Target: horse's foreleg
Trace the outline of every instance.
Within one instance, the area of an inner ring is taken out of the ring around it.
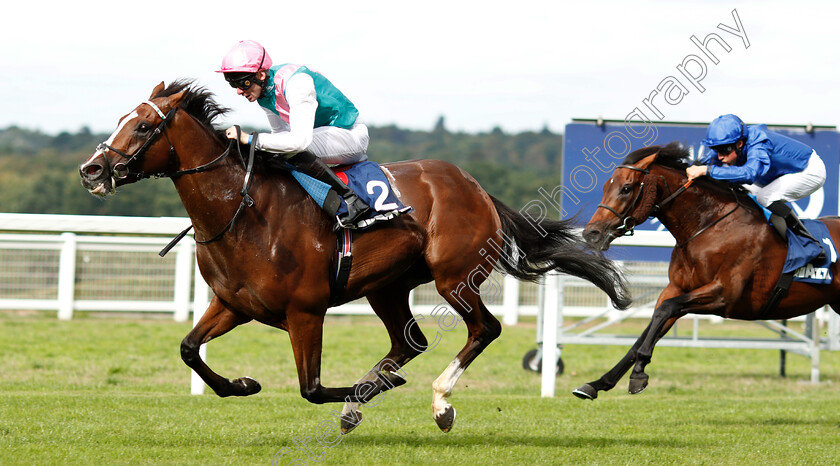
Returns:
[[[394,376],[400,376],[399,369],[419,354],[426,350],[427,340],[413,319],[409,305],[409,290],[397,290],[390,287],[370,294],[366,297],[374,311],[384,324],[389,334],[391,341],[391,347],[386,356],[361,378],[357,381],[357,385],[376,381],[382,372],[389,372]],[[346,434],[362,422],[362,415],[359,409],[361,402],[347,402],[342,410],[341,419],[341,431]]]
[[[356,384],[350,387],[325,387],[321,385],[320,374],[324,314],[307,313],[299,310],[287,309],[287,320],[288,330],[295,358],[300,387],[301,396],[311,403],[320,404],[334,402],[353,402],[366,403],[383,391],[405,383],[405,379],[395,372],[387,371],[379,371],[375,380]]]
[[[651,328],[649,323],[640,336],[620,361],[611,369],[597,380],[584,384],[573,391],[573,394],[579,398],[591,400],[596,399],[599,391],[608,391],[615,387],[620,379],[632,368],[636,358],[636,352]]]
[[[200,345],[226,333],[237,326],[251,320],[246,318],[240,318],[221,303],[218,298],[214,297],[205,313],[196,325],[181,342],[181,356],[183,361],[202,378],[205,383],[220,397],[235,396],[245,396],[257,393],[261,388],[257,381],[249,377],[244,377],[231,381],[217,374],[208,367],[199,355]]]
[[[657,312],[661,307],[656,310],[648,328],[656,328],[654,339],[649,337],[650,333],[641,337],[637,342],[638,349],[636,351],[635,365],[630,376],[629,389],[629,393],[634,394],[641,393],[647,386],[649,377],[644,371],[645,366],[651,362],[653,347],[662,337],[668,333],[674,324],[686,312],[683,312],[676,316],[665,318],[667,314],[661,313],[658,317]],[[643,350],[643,349],[649,341],[649,350]]]
[[[619,381],[633,366],[637,359],[637,353],[640,347],[647,338],[651,331],[652,322],[650,322],[630,349],[620,361],[609,371],[597,380],[583,385],[572,392],[578,398],[591,400],[597,398],[598,391],[608,391],[615,387]],[[660,307],[661,303],[670,298],[681,295],[683,292],[674,286],[668,285],[663,291],[657,299],[655,309]],[[660,335],[656,337],[656,340],[670,329],[670,325],[660,331]]]
[[[630,385],[629,390],[631,394],[638,394],[646,388],[649,377],[644,371],[646,366],[650,363],[655,345],[667,332],[679,318],[690,312],[701,313],[710,313],[722,307],[725,300],[723,294],[724,288],[719,282],[715,281],[694,290],[688,293],[667,299],[661,302],[654,311],[650,325],[650,331],[645,337],[637,352],[636,363],[630,378]]]

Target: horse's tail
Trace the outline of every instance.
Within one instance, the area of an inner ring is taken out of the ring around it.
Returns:
[[[504,233],[502,255],[496,266],[498,270],[522,280],[535,281],[541,276],[553,270],[579,277],[591,282],[606,293],[618,309],[627,309],[631,303],[626,281],[614,262],[605,258],[601,253],[589,247],[575,229],[571,220],[556,220],[544,219],[538,224],[532,224],[520,213],[511,209],[494,197],[490,196],[498,213]]]

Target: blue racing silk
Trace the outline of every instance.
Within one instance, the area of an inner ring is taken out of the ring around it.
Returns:
[[[765,186],[780,176],[803,171],[807,165],[813,150],[805,144],[783,135],[768,130],[765,124],[747,126],[747,139],[741,154],[733,165],[725,165],[719,160],[715,151],[710,151],[699,161],[708,165],[708,176],[715,179],[736,183]]]

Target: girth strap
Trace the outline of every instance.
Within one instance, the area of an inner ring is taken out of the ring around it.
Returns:
[[[773,290],[769,299],[759,314],[759,320],[762,320],[777,307],[779,303],[787,294],[793,280],[794,274],[792,273],[788,273],[786,274],[782,274]]]
[[[343,229],[337,233],[337,251],[334,280],[331,287],[330,306],[338,304],[340,298],[346,290],[352,265],[352,230],[348,229]]]

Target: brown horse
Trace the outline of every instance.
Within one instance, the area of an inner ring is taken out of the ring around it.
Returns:
[[[353,267],[345,291],[331,300],[330,272],[336,249],[336,237],[331,220],[286,172],[259,167],[251,174],[245,160],[230,155],[232,143],[213,127],[213,119],[227,111],[214,102],[212,94],[188,81],[178,81],[165,88],[162,82],[149,98],[120,120],[118,128],[80,168],[83,185],[93,194],[105,196],[119,186],[150,176],[170,176],[195,229],[199,270],[215,295],[202,318],[181,344],[182,359],[221,397],[257,394],[261,386],[249,377],[228,380],[212,371],[199,357],[199,346],[252,319],[289,332],[303,398],[314,403],[345,402],[342,430],[348,431],[360,422],[359,403],[365,403],[379,393],[405,382],[398,369],[427,348],[427,341],[413,319],[409,304],[409,290],[433,280],[440,295],[467,325],[467,343],[433,385],[433,415],[441,430],[450,430],[456,413],[447,400],[459,376],[501,331],[501,325],[482,303],[478,288],[494,266],[521,279],[532,280],[553,269],[587,279],[605,291],[619,308],[629,306],[622,276],[611,262],[587,247],[569,222],[545,220],[535,225],[485,192],[472,177],[450,163],[430,160],[387,164],[382,167],[400,200],[414,208],[412,213],[355,234]],[[391,336],[391,348],[387,355],[353,386],[330,388],[321,385],[322,328],[327,307],[365,296]]]
[[[653,146],[631,152],[604,185],[602,203],[584,230],[584,237],[592,245],[606,251],[613,239],[631,232],[634,226],[655,215],[678,242],[672,253],[669,268],[669,283],[659,297],[650,323],[632,347],[619,363],[599,379],[579,387],[573,393],[581,399],[595,399],[599,391],[611,390],[631,367],[629,392],[636,395],[646,388],[649,376],[643,371],[651,359],[655,343],[670,330],[677,319],[688,313],[705,314],[744,320],[786,319],[807,314],[827,304],[837,312],[840,306],[840,280],[836,263],[832,264],[833,282],[829,285],[816,285],[794,282],[786,295],[775,308],[765,309],[782,271],[788,246],[769,224],[755,202],[740,188],[704,177],[687,184],[685,157],[689,156],[686,150],[673,143],[665,147]],[[840,238],[840,218],[822,218],[835,242]]]

